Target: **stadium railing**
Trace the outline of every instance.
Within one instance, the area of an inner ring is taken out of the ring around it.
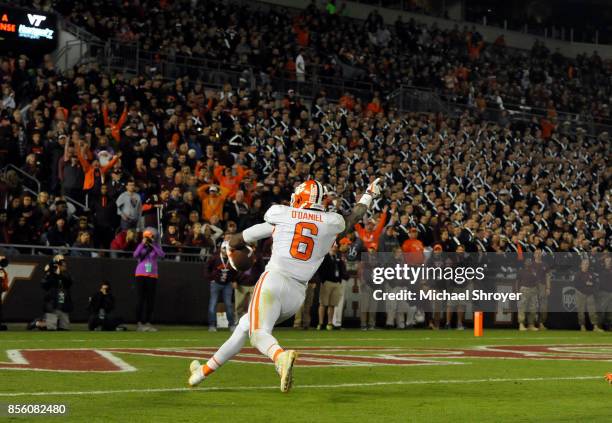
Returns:
[[[22,169],[12,164],[7,164],[0,172],[0,177],[5,178],[8,171],[13,171],[16,173],[20,180],[23,190],[35,196],[38,196],[42,190],[42,183],[35,177],[26,172]],[[63,195],[63,198],[74,206],[76,210],[83,212],[87,212],[89,209],[88,205],[77,200],[67,195]],[[8,204],[4,204],[5,208],[8,208]],[[9,201],[7,196],[5,201]]]
[[[64,48],[78,48],[81,59],[79,63],[97,62],[104,70],[120,72],[136,75],[160,75],[168,81],[183,77],[201,81],[204,85],[212,87],[221,87],[228,82],[233,86],[243,85],[253,89],[258,85],[271,85],[275,91],[282,93],[291,89],[295,90],[305,99],[313,99],[324,89],[329,100],[337,100],[347,92],[368,102],[373,92],[379,89],[371,83],[366,81],[321,76],[316,73],[307,74],[306,82],[299,82],[290,75],[272,76],[257,72],[254,68],[246,64],[226,63],[221,61],[177,55],[171,57],[141,50],[138,43],[126,43],[115,40],[109,40],[103,44],[95,42],[67,44]],[[457,115],[467,110],[476,111],[474,107],[454,100],[452,95],[429,88],[407,86],[403,86],[388,94],[387,98],[392,100],[397,109],[403,111],[442,112]],[[612,130],[612,120],[595,120],[591,117],[564,111],[557,111],[558,123],[569,125],[572,133],[582,127],[590,136]],[[511,120],[529,120],[535,117],[539,120],[547,114],[547,110],[534,107],[508,103],[503,104]],[[498,108],[487,107],[483,114],[486,120],[497,121],[502,111]]]
[[[109,40],[104,44],[94,41],[85,43],[78,40],[73,40],[66,43],[56,54],[56,60],[64,60],[65,70],[69,67],[70,50],[78,50],[79,64],[95,61],[107,70],[136,74],[162,75],[167,81],[186,76],[194,80],[199,80],[207,86],[220,87],[227,82],[235,86],[241,83],[254,88],[256,84],[270,85],[278,92],[286,92],[290,89],[295,89],[304,99],[311,99],[317,96],[321,90],[325,90],[328,100],[337,100],[347,92],[367,101],[375,89],[374,85],[364,81],[326,77],[320,77],[315,73],[307,74],[307,79],[304,83],[288,77],[273,77],[255,73],[252,67],[244,64],[230,64],[214,60],[177,55],[172,58],[141,50],[138,43],[127,43],[116,40]],[[388,95],[398,109],[404,111],[439,112],[458,115],[466,111],[476,111],[474,107],[453,100],[452,95],[442,94],[429,88],[403,86]],[[593,136],[605,131],[612,131],[612,121],[608,120],[595,121],[591,116],[584,116],[574,113],[560,111],[558,115],[558,122],[569,126],[570,133],[575,133],[578,128],[583,128],[588,134]],[[539,118],[546,116],[547,110],[529,106],[503,103],[511,121],[528,121],[534,117]],[[498,121],[502,110],[488,107],[483,111],[482,116],[488,121]]]
[[[32,191],[38,193],[41,191],[41,184],[39,180],[22,169],[12,164],[7,164],[2,170],[2,176],[4,177],[9,170],[16,172],[20,177],[20,178],[25,178],[25,181],[22,179],[22,185]]]
[[[466,111],[479,114],[485,120],[499,123],[503,112],[507,112],[507,119],[511,122],[529,122],[536,117],[538,121],[547,116],[547,110],[539,108],[509,103],[504,103],[504,109],[488,107],[480,111],[474,106],[445,99],[436,92],[427,88],[408,86],[402,86],[385,98],[399,110],[404,111],[409,111],[443,113],[447,115],[456,117],[461,115]],[[590,116],[583,116],[575,113],[565,112],[557,112],[557,123],[559,127],[558,131],[562,134],[576,134],[581,128],[587,135],[596,136],[604,132],[612,133],[612,122],[608,120],[604,121],[596,121]]]
[[[168,81],[183,77],[189,77],[192,81],[199,80],[205,85],[212,87],[221,87],[227,83],[237,86],[241,84],[255,90],[256,85],[270,85],[276,92],[286,92],[292,88],[307,100],[317,96],[321,90],[325,90],[328,98],[338,99],[347,92],[365,100],[369,100],[375,88],[371,83],[363,81],[322,76],[315,74],[307,75],[306,82],[299,82],[288,73],[278,76],[268,76],[247,65],[226,63],[219,61],[178,55],[173,57],[140,51],[137,43],[127,44],[109,40],[106,44],[88,43],[84,46],[76,43],[64,46],[66,49],[77,48],[82,55],[78,64],[97,63],[103,70],[121,72],[133,75],[161,76]],[[62,64],[68,68],[68,55],[64,54],[59,59],[66,61]]]
[[[0,243],[0,249],[4,254],[9,256],[30,255],[46,255],[50,256],[58,254],[73,257],[87,257],[92,258],[103,257],[107,257],[119,259],[129,259],[133,258],[133,251],[91,248],[80,248],[68,246],[59,246],[24,244],[8,244]],[[188,246],[178,247],[161,244],[162,248],[166,253],[165,257],[159,260],[165,261],[188,262],[206,262],[213,252],[203,249]],[[180,248],[189,251],[201,250],[197,253],[193,252],[174,251]]]
[[[576,42],[591,43],[595,45],[612,43],[612,38],[609,28],[604,27],[600,29],[592,28],[587,25],[565,26],[558,24],[537,23],[533,20],[526,22],[522,19],[507,17],[496,17],[489,13],[472,10],[464,4],[461,16],[461,23],[472,23],[499,28],[505,31],[512,31],[570,42]],[[410,0],[351,0],[352,2],[381,7],[386,9],[399,10],[421,15],[448,19],[447,15],[451,6],[451,2],[417,2]]]

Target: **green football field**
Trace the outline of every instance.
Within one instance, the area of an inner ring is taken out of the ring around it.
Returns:
[[[201,328],[161,327],[158,333],[123,332],[109,333],[79,331],[50,333],[17,331],[0,333],[0,401],[3,405],[0,421],[149,422],[298,422],[531,421],[612,421],[612,386],[604,382],[604,375],[612,370],[612,334],[583,333],[571,331],[520,332],[513,330],[486,330],[483,338],[474,338],[471,331],[382,330],[370,331],[348,330],[325,332],[279,329],[276,333],[283,346],[297,349],[300,353],[294,373],[294,389],[286,395],[278,391],[278,378],[271,365],[250,347],[235,361],[227,363],[196,389],[187,388],[188,366],[192,358],[209,358],[210,352],[227,338],[228,331],[210,333]],[[65,404],[69,410],[67,417],[6,416],[6,404]]]

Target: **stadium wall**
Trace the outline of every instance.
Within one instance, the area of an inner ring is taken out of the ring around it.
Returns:
[[[80,39],[75,35],[63,29],[59,30],[59,37],[58,48],[54,52],[54,62],[59,70],[64,72],[70,69],[78,63],[81,58],[86,52],[88,48],[86,41]]]
[[[599,45],[588,43],[574,43],[536,36],[515,31],[504,30],[501,28],[433,17],[404,11],[388,9],[354,2],[347,1],[344,15],[357,19],[365,20],[373,10],[377,10],[387,24],[392,25],[400,14],[405,22],[411,19],[430,25],[435,23],[441,28],[450,29],[457,25],[475,26],[487,42],[493,42],[499,35],[503,33],[507,45],[516,48],[530,50],[536,40],[542,42],[551,50],[559,49],[560,53],[568,57],[575,57],[580,54],[586,54],[590,55],[596,50],[602,58],[612,58],[612,45]],[[261,0],[262,2],[291,8],[302,9],[306,8],[310,2],[300,0]]]
[[[71,292],[75,309],[71,314],[71,320],[75,322],[86,322],[88,317],[87,305],[89,297],[98,291],[101,282],[105,280],[110,282],[116,303],[115,315],[123,318],[128,322],[134,322],[136,311],[136,294],[133,274],[137,261],[130,259],[95,258],[80,258],[67,256],[68,268],[74,282]],[[154,316],[154,322],[178,324],[204,324],[207,320],[207,310],[209,295],[209,285],[204,273],[204,263],[194,263],[163,261],[159,263],[160,276],[157,291]],[[43,292],[41,285],[45,267],[52,259],[48,256],[36,256],[20,255],[12,258],[8,269],[11,285],[3,304],[4,317],[7,322],[24,322],[43,315]]]
[[[205,271],[205,265],[201,262],[187,262],[163,261],[159,264],[159,280],[153,321],[157,323],[206,325],[210,286]],[[67,256],[68,267],[74,283],[71,291],[75,310],[70,314],[72,322],[86,322],[88,318],[87,306],[89,297],[98,291],[101,281],[110,281],[116,303],[115,315],[130,323],[134,322],[136,303],[133,272],[136,264],[134,260],[126,258],[84,258]],[[6,322],[25,322],[41,316],[43,312],[43,292],[41,285],[45,267],[51,260],[51,256],[31,255],[12,256],[8,270],[10,281],[10,289],[3,299],[4,317]],[[578,329],[578,324],[576,312],[550,313],[546,326],[557,329]],[[485,313],[485,327],[516,327],[516,314]],[[345,317],[344,322],[346,327],[358,327],[358,295],[349,294],[346,299]],[[562,302],[560,290],[552,290],[550,302]],[[311,314],[312,322],[316,322],[316,311],[318,300],[317,291]],[[377,319],[379,326],[385,326],[385,315],[380,312]],[[350,287],[356,282],[351,279]],[[290,319],[284,325],[292,324]],[[469,322],[471,312],[466,317]]]

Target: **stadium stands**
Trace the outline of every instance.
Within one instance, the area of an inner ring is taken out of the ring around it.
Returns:
[[[461,242],[471,250],[508,251],[544,248],[554,251],[603,251],[611,245],[609,133],[588,131],[589,123],[609,123],[610,66],[597,55],[567,59],[538,44],[529,52],[506,49],[501,38],[487,45],[479,34],[466,28],[444,31],[410,21],[386,28],[375,14],[363,23],[329,14],[312,6],[303,11],[236,9],[221,2],[198,2],[194,11],[191,2],[141,2],[139,7],[108,7],[116,2],[100,1],[86,11],[79,2],[63,1],[54,6],[68,19],[102,38],[139,43],[140,50],[162,61],[186,56],[218,61],[231,70],[252,69],[256,81],[214,88],[188,76],[167,80],[157,71],[134,76],[106,69],[101,63],[91,62],[60,73],[49,57],[35,65],[25,56],[1,58],[0,73],[3,85],[0,131],[0,163],[4,168],[0,200],[7,210],[0,213],[2,243],[110,247],[112,239],[104,234],[118,232],[115,245],[125,246],[126,226],[121,232],[114,202],[132,180],[143,205],[137,228],[159,226],[174,251],[209,251],[233,222],[239,230],[259,220],[269,204],[286,201],[294,185],[311,176],[323,181],[337,198],[336,207],[345,212],[367,185],[366,175],[384,174],[387,196],[374,207],[378,214],[389,205],[389,222],[398,226],[400,245],[413,225],[427,247],[439,242],[450,252]],[[280,92],[264,82],[275,76],[295,80],[295,56],[305,48],[308,66],[305,78],[356,79],[372,85],[367,99],[345,93],[336,104],[322,91],[307,103],[296,90]],[[458,115],[398,110],[387,95],[403,84],[433,88],[446,99],[466,106]],[[512,104],[544,110],[542,116],[519,120],[504,111]],[[574,119],[571,128],[557,120],[561,113]],[[93,231],[92,223],[109,231]],[[497,110],[493,122],[487,109]]]
[[[536,42],[531,51],[523,51],[507,48],[502,36],[494,40],[485,40],[475,29],[458,25],[451,31],[413,21],[405,22],[399,20],[391,27],[385,26],[379,14],[371,14],[365,22],[330,14],[312,4],[303,11],[269,7],[258,4],[238,7],[234,4],[216,1],[139,2],[132,6],[117,8],[111,0],[100,0],[93,9],[74,1],[59,2],[58,8],[68,20],[87,29],[104,39],[116,39],[128,43],[138,42],[140,55],[154,54],[159,58],[198,58],[224,62],[229,70],[249,68],[268,77],[295,77],[295,59],[300,48],[307,49],[308,78],[332,78],[353,79],[370,82],[375,90],[388,93],[403,85],[434,88],[453,101],[480,108],[485,103],[492,107],[528,106],[545,110],[548,114],[571,113],[609,123],[609,89],[610,67],[596,54],[568,59]]]

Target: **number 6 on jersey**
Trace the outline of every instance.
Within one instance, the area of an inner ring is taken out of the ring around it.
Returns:
[[[308,222],[298,222],[295,226],[295,230],[290,249],[290,253],[292,257],[301,260],[306,261],[311,258],[315,242],[312,236],[316,236],[318,233],[318,228],[316,224]],[[305,230],[309,232],[311,236],[304,235]]]

